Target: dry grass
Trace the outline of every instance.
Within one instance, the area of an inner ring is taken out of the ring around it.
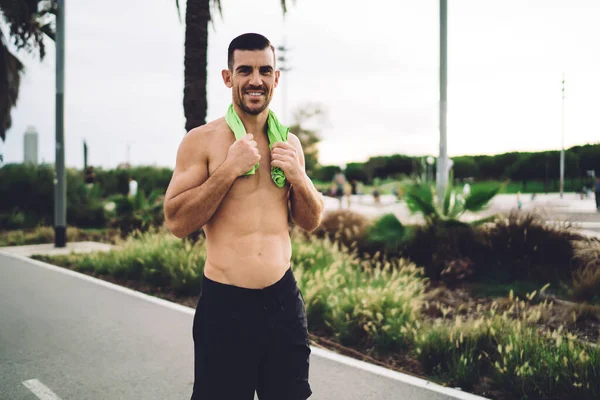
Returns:
[[[359,243],[363,242],[368,228],[370,224],[370,220],[364,216],[360,214],[346,210],[335,210],[326,213],[320,225],[314,232],[317,237],[322,238],[326,237],[333,242],[338,242],[349,248],[353,248]]]
[[[573,273],[572,288],[572,298],[577,301],[591,301],[600,299],[600,240],[591,240],[579,241],[575,246],[573,263],[576,268]]]

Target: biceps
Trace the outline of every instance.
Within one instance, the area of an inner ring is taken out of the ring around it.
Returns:
[[[166,194],[166,198],[169,199],[200,185],[205,182],[208,177],[208,171],[205,165],[197,164],[184,170],[176,168]]]

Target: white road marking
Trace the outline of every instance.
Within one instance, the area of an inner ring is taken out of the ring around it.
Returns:
[[[61,400],[56,394],[37,379],[33,379],[25,381],[21,383],[26,387],[41,400]]]

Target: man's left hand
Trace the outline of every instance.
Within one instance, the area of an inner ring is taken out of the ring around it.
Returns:
[[[293,185],[299,183],[304,176],[304,169],[301,165],[298,158],[297,151],[293,146],[286,142],[277,142],[272,146],[271,157],[271,167],[278,167],[282,169],[288,182]]]

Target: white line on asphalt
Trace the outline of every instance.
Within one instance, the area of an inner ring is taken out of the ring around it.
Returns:
[[[41,400],[61,400],[56,394],[37,379],[33,379],[25,381],[21,383],[26,387]]]
[[[446,395],[459,400],[486,400],[486,398],[478,396],[459,390],[445,387],[423,379],[415,377],[361,361],[327,350],[319,348],[311,347],[312,354],[332,361],[337,362],[365,371],[427,390]],[[47,269],[71,276],[102,286],[106,287],[131,296],[146,300],[159,305],[194,316],[195,310],[189,307],[184,306],[161,299],[93,277],[77,272],[23,256],[0,251],[1,255],[28,262],[41,267]]]
[[[442,394],[460,400],[488,400],[482,397],[456,389],[445,387],[429,381],[406,374],[395,371],[379,366],[355,359],[324,349],[311,347],[312,354],[362,370],[410,385]]]

